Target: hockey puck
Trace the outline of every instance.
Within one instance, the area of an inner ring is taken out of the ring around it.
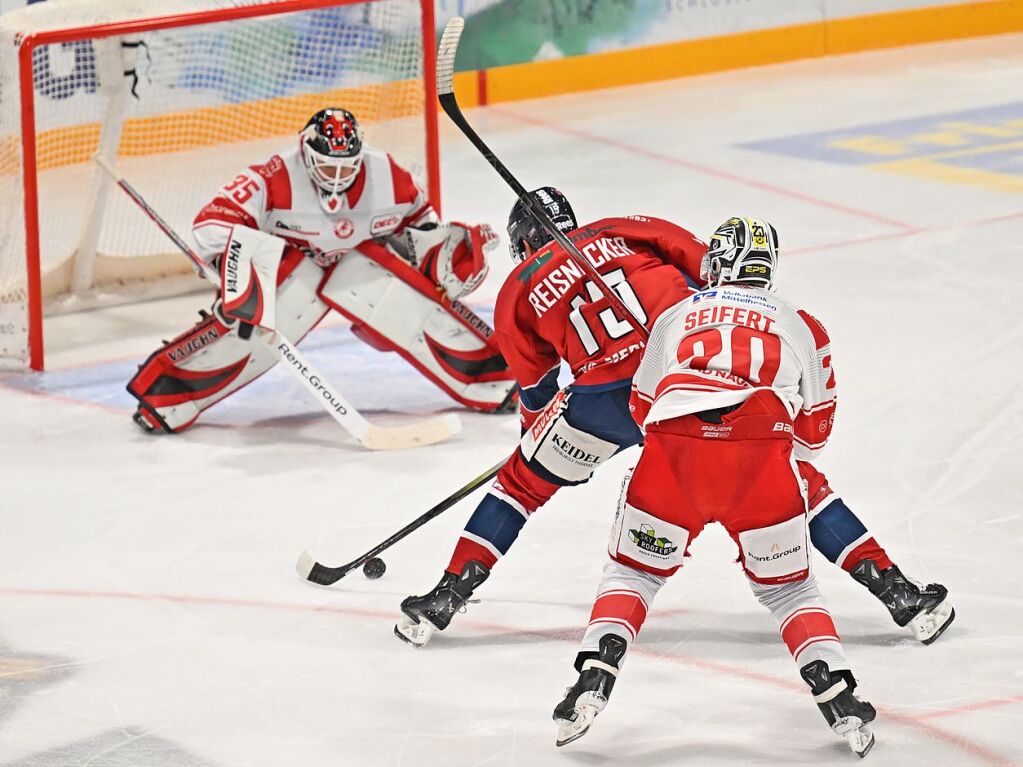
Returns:
[[[363,571],[365,576],[370,579],[378,579],[386,572],[386,565],[382,559],[374,557],[366,561],[363,567]]]

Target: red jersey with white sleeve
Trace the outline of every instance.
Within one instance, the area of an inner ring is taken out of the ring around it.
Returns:
[[[654,326],[643,358],[633,381],[632,407],[635,419],[643,426],[701,411],[731,406],[744,402],[757,391],[772,390],[784,404],[792,418],[796,460],[812,460],[823,449],[831,433],[837,398],[828,334],[815,318],[773,293],[756,287],[728,285],[696,293],[663,313]]]
[[[233,226],[241,225],[277,236],[313,256],[321,266],[329,265],[362,242],[400,233],[406,226],[438,221],[436,213],[407,170],[399,166],[387,153],[367,147],[363,151],[362,167],[354,183],[339,196],[336,211],[327,213],[320,204],[319,192],[309,178],[297,141],[293,148],[271,157],[265,164],[251,166],[235,177],[199,212],[193,224],[193,234],[203,259],[210,264],[224,252]]]
[[[557,243],[551,243],[520,263],[503,284],[495,309],[495,330],[500,348],[520,386],[523,415],[527,422],[558,390],[552,382],[563,359],[568,363],[577,385],[597,385],[630,380],[637,367],[644,342],[624,318],[617,316],[599,289]],[[573,242],[647,328],[663,311],[690,293],[697,282],[706,245],[687,230],[667,221],[651,217],[634,216],[599,220],[568,233]]]

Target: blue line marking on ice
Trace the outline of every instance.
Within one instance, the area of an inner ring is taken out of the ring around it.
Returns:
[[[1023,101],[984,108],[929,115],[916,118],[864,124],[834,130],[793,135],[740,145],[746,148],[805,159],[859,166],[900,160],[934,158],[938,161],[955,165],[1023,176],[1020,143],[1023,139]],[[952,159],[934,156],[960,152],[965,153]]]

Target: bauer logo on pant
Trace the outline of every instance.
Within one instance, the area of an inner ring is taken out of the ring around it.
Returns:
[[[643,550],[662,557],[667,557],[677,550],[678,546],[665,537],[657,537],[653,526],[642,524],[636,529],[629,530],[629,537],[632,542]]]

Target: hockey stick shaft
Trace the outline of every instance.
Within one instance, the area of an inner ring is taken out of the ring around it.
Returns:
[[[102,156],[96,155],[94,160],[126,194],[163,232],[193,263],[206,279],[215,285],[219,283],[219,277],[213,268],[204,262],[198,255],[176,232],[148,203],[136,189],[125,179],[118,176],[116,172]]]
[[[649,332],[641,321],[614,290],[606,283],[603,277],[570,239],[558,229],[539,202],[535,200],[469,124],[457,103],[453,88],[454,61],[460,37],[464,27],[464,19],[455,16],[449,21],[444,30],[437,55],[436,76],[439,98],[442,107],[448,116],[507,184],[530,213],[591,279],[615,311],[622,317],[645,339],[649,336]]]
[[[382,450],[409,448],[433,444],[448,438],[460,430],[461,424],[455,415],[442,416],[406,426],[383,427],[370,424],[309,361],[290,340],[277,329],[273,343],[283,365],[296,377],[315,400],[347,431],[369,449]],[[119,176],[104,158],[97,155],[94,159],[109,176],[191,261],[212,284],[219,285],[219,276],[149,204],[141,194],[125,179]]]
[[[456,504],[496,476],[508,459],[503,460],[475,478],[417,518],[356,559],[344,565],[333,567],[325,566],[314,560],[308,552],[303,552],[296,565],[297,572],[307,580],[322,585],[331,585],[410,534]]]

